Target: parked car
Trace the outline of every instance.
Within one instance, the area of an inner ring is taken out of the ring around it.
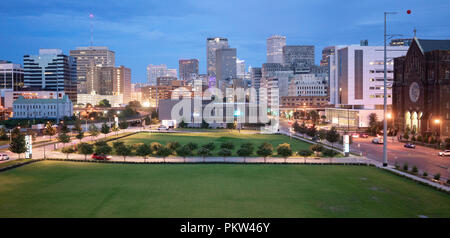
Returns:
[[[93,155],[92,153],[92,159],[99,160],[109,160],[113,157],[106,155],[102,154],[98,154],[94,153]]]
[[[383,140],[384,139],[380,138],[377,137],[373,139],[372,142],[372,143],[377,144],[383,144]]]
[[[367,138],[370,136],[366,133],[360,133],[359,136],[361,138]]]
[[[9,160],[10,159],[8,155],[4,153],[1,153],[0,155],[0,159],[1,161],[5,160]]]
[[[169,128],[163,125],[162,125],[158,127],[158,130],[169,130]]]
[[[360,136],[360,134],[356,133],[351,134],[351,137],[354,138],[359,138]]]
[[[410,148],[414,149],[417,147],[413,144],[411,143],[407,143],[403,146],[406,148]]]
[[[450,156],[450,150],[446,150],[444,151],[438,152],[438,155],[441,156]]]

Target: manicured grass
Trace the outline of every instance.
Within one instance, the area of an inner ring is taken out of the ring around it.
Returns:
[[[0,168],[4,168],[9,166],[22,163],[27,162],[32,160],[30,159],[15,159],[17,160],[5,161],[1,161],[0,164]]]
[[[0,173],[0,217],[416,217],[423,215],[430,217],[450,217],[450,195],[372,167],[348,166],[267,165],[182,164],[164,165],[102,164],[49,161],[44,161],[23,166],[19,168]]]
[[[295,152],[309,148],[310,144],[295,139],[291,139],[288,137],[283,135],[265,134],[247,134],[235,132],[219,132],[184,133],[152,133],[144,132],[129,136],[118,140],[124,142],[125,144],[130,145],[141,143],[149,144],[153,142],[158,142],[164,145],[169,142],[174,141],[178,142],[182,145],[192,142],[196,143],[200,146],[210,142],[214,142],[217,148],[213,151],[213,155],[217,155],[217,153],[220,149],[220,145],[225,142],[232,142],[235,146],[231,153],[236,156],[236,151],[240,148],[241,144],[249,142],[253,143],[255,148],[254,152],[254,156],[256,156],[257,147],[261,144],[265,142],[271,143],[274,148],[274,154],[276,157],[276,148],[279,144],[288,143],[291,145],[291,149]]]

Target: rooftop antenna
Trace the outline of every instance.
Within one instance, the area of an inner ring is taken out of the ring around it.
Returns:
[[[90,47],[94,46],[93,45],[93,20],[94,16],[91,12],[89,15],[90,21]]]

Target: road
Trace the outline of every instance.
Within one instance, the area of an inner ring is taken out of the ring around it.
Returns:
[[[422,174],[422,172],[426,171],[430,177],[440,172],[442,178],[446,180],[450,178],[450,157],[442,157],[438,156],[438,150],[417,145],[415,149],[405,148],[403,143],[395,141],[393,142],[390,137],[388,140],[388,164],[393,165],[397,164],[402,167],[404,163],[408,163],[409,167],[416,166]],[[353,138],[353,143],[350,147],[351,152],[361,154],[368,158],[379,162],[383,161],[383,144],[375,144],[371,143],[372,137],[367,138]],[[287,120],[280,119],[280,131],[289,132],[290,134],[290,126]]]

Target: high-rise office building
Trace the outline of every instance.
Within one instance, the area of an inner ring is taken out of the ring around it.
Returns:
[[[283,49],[283,63],[284,65],[288,65],[297,68],[306,68],[314,65],[315,59],[314,51],[315,47],[313,46],[306,45],[304,46],[284,46]]]
[[[236,78],[236,48],[222,48],[215,51],[216,55],[215,59],[216,71],[216,87],[222,89],[226,88],[228,85],[232,84],[232,80]]]
[[[207,75],[210,76],[216,76],[216,50],[219,49],[225,48],[229,48],[228,42],[227,38],[216,37],[214,38],[207,38],[207,53],[206,51],[207,57]]]
[[[39,49],[39,55],[24,55],[23,59],[24,63],[24,86],[31,90],[40,91],[63,91],[75,105],[77,101],[77,89],[76,66],[76,60],[70,56],[64,55],[60,49]]]
[[[320,62],[320,66],[328,66],[329,64],[329,59],[330,55],[334,55],[335,53],[335,47],[333,46],[328,46],[330,47],[325,47],[322,51],[322,58]]]
[[[268,38],[267,39],[267,63],[283,63],[283,47],[286,46],[286,37],[284,36],[275,35]]]
[[[157,85],[157,78],[160,77],[177,77],[177,69],[168,69],[166,65],[165,64],[157,65],[153,65],[151,64],[147,66],[147,81],[149,85]]]
[[[17,91],[22,89],[24,84],[23,79],[24,81],[24,75],[22,66],[19,64],[14,64],[8,61],[0,60],[0,90],[8,90]]]
[[[237,78],[244,79],[246,75],[245,68],[245,61],[243,60],[237,59],[236,62],[236,72]]]
[[[182,80],[189,81],[193,79],[193,77],[199,74],[199,63],[198,59],[182,59],[180,60],[179,61],[179,72],[180,80]]]
[[[95,67],[88,70],[87,75],[87,87],[88,91],[87,94],[108,95],[113,95],[122,97],[120,101],[124,104],[128,103],[131,99],[131,69],[121,66],[119,67]]]
[[[70,50],[70,55],[76,59],[77,65],[77,92],[83,94],[87,93],[87,72],[89,68],[98,67],[115,67],[115,52],[108,49],[108,47],[91,46],[89,47],[77,47],[76,50]]]

